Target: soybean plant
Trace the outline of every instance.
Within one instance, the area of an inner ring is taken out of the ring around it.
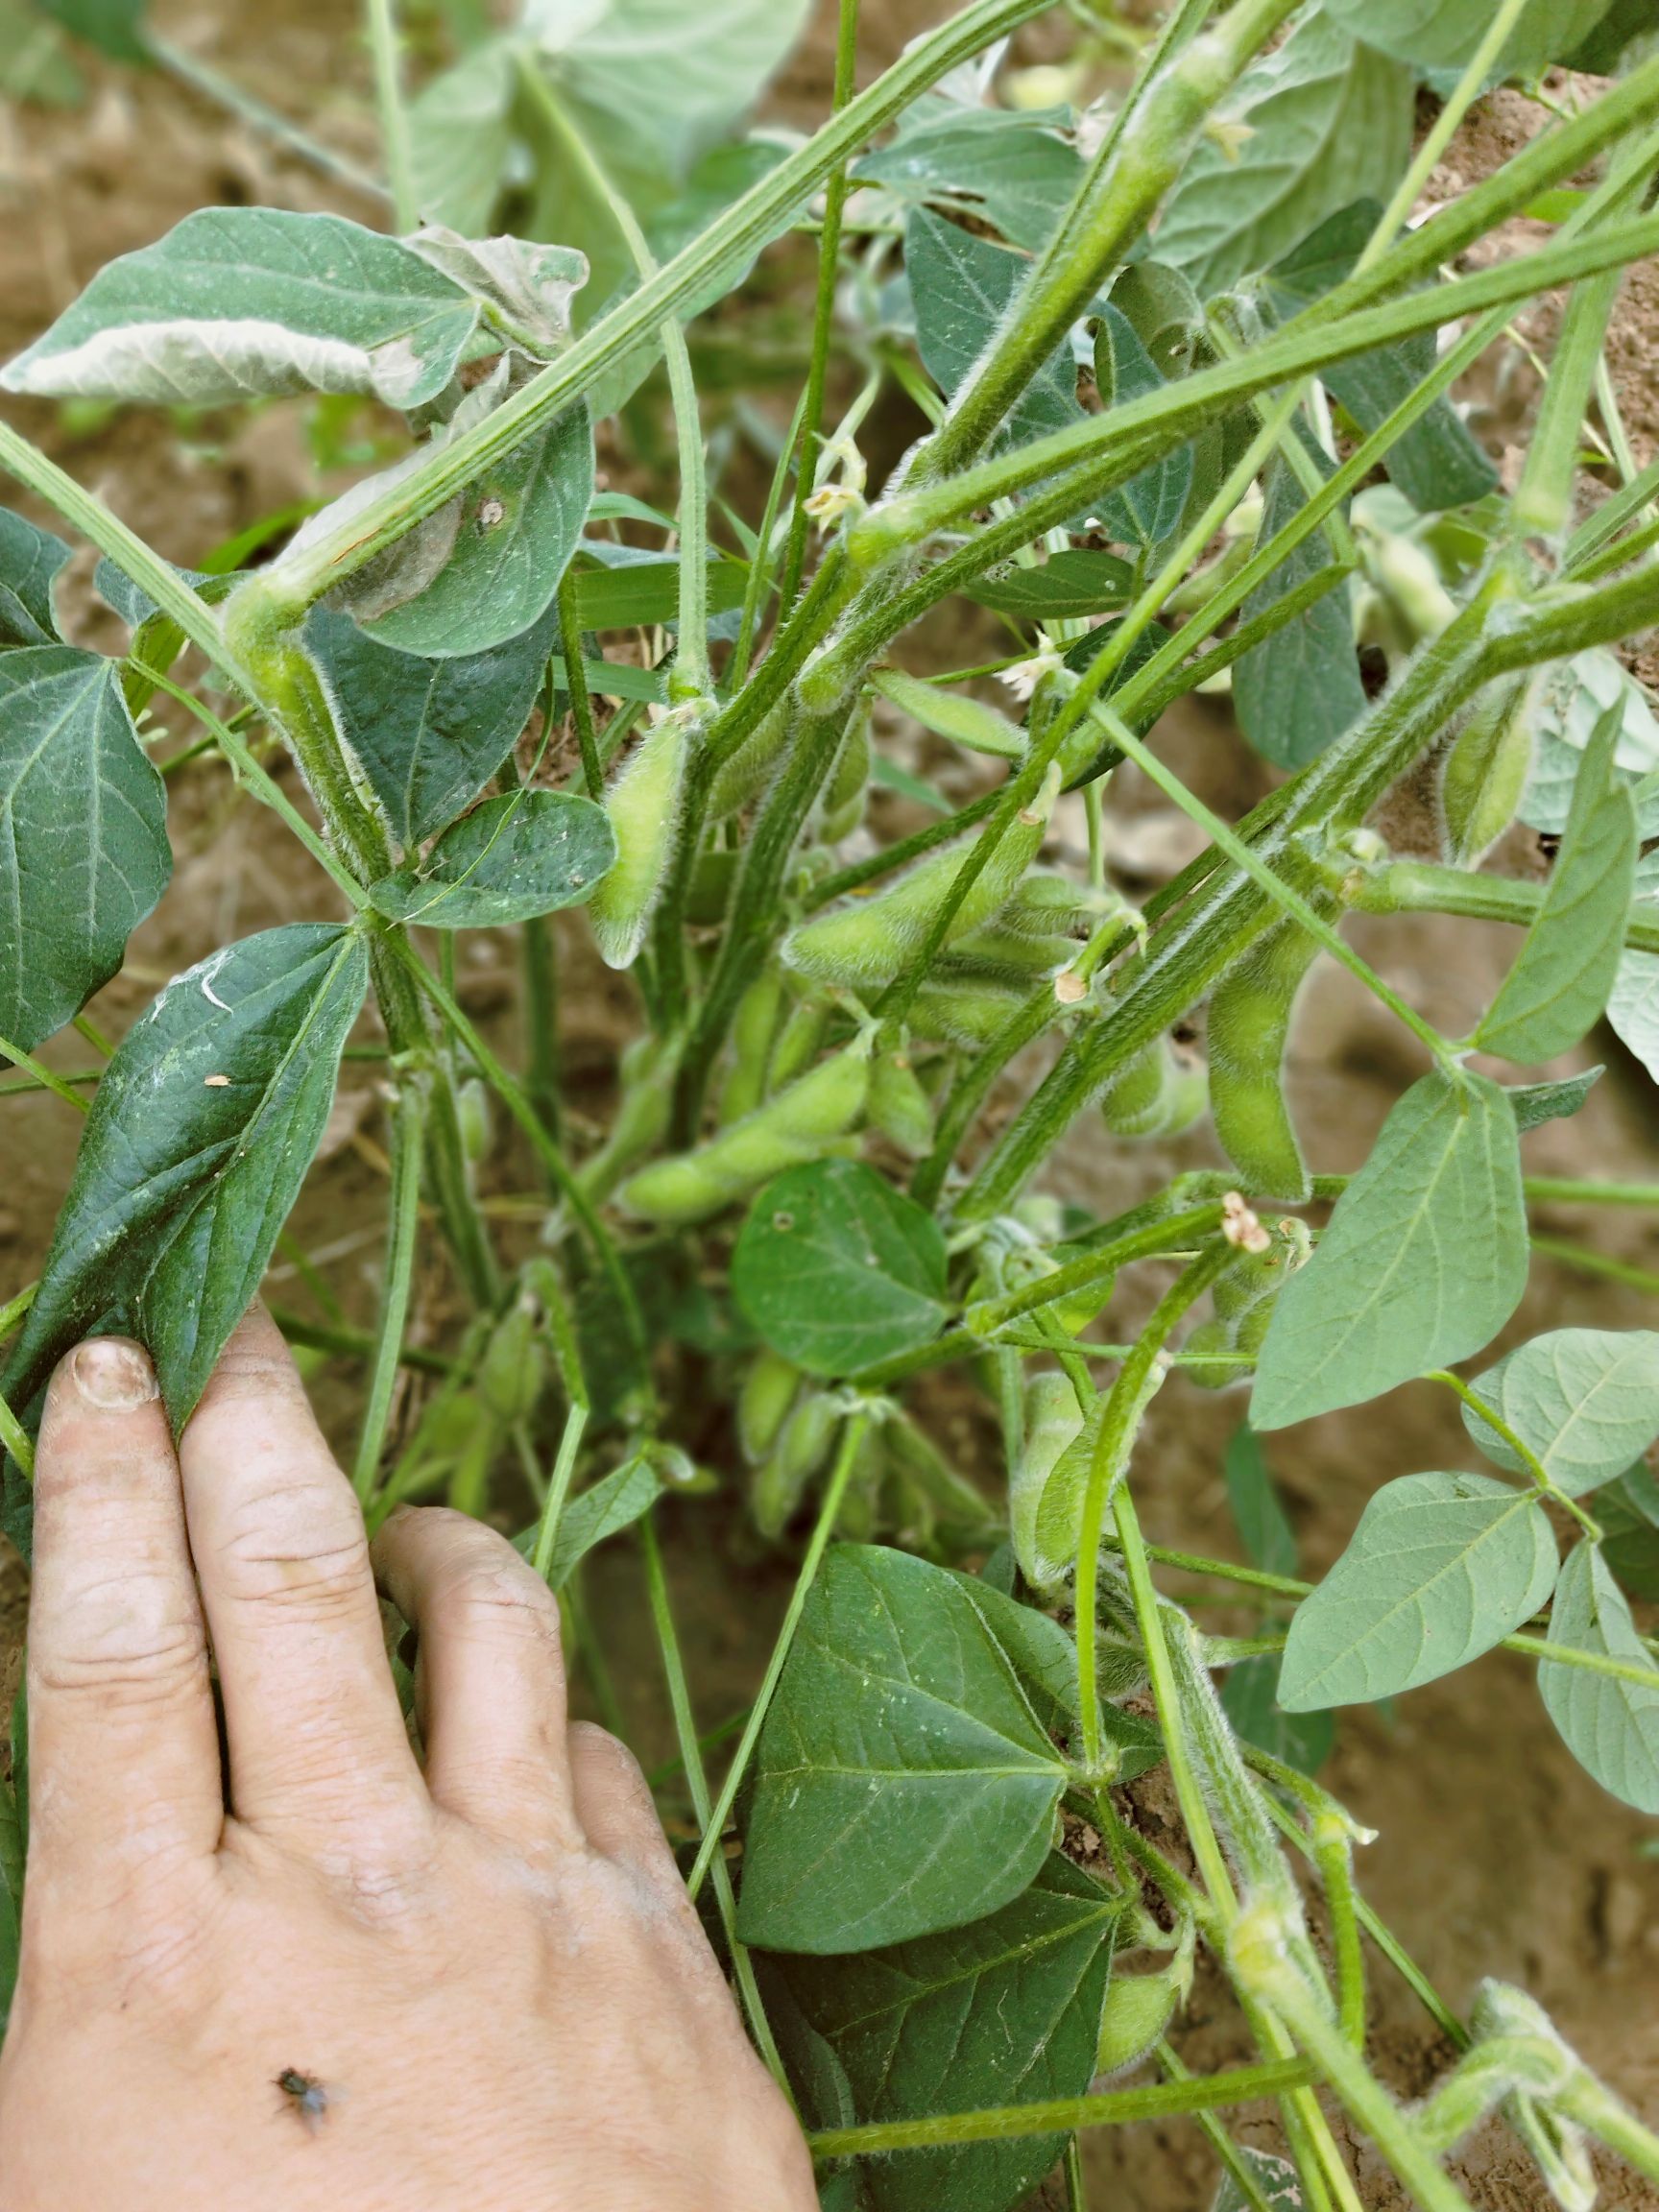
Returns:
[[[321,1315],[284,1312],[295,1340],[361,1372],[355,1481],[372,1524],[407,1497],[517,1521],[606,1695],[584,1558],[637,1529],[680,1741],[691,1894],[708,1892],[751,2029],[809,2129],[827,2207],[1004,2212],[1059,2166],[1085,2202],[1077,2131],[1190,2114],[1215,2154],[1220,2205],[1357,2212],[1358,2137],[1427,2212],[1468,2205],[1446,2159],[1498,2109],[1568,2212],[1594,2201],[1593,2141],[1659,2181],[1659,2144],[1520,1990],[1490,1983],[1461,2019],[1356,1889],[1357,1821],[1317,1779],[1336,1708],[1394,1697],[1502,1647],[1535,1662],[1545,1712],[1598,1790],[1659,1815],[1659,1665],[1631,1603],[1659,1596],[1659,1332],[1560,1329],[1492,1354],[1526,1290],[1538,1202],[1651,1206],[1659,1190],[1529,1176],[1525,1132],[1578,1110],[1598,1071],[1571,1058],[1602,1018],[1659,1080],[1659,728],[1626,646],[1659,617],[1659,465],[1633,452],[1608,360],[1624,271],[1659,249],[1659,51],[1626,0],[1172,0],[1159,23],[1043,0],[973,0],[858,89],[859,0],[839,0],[833,110],[805,136],[744,127],[807,0],[622,0],[490,30],[468,10],[407,100],[391,0],[375,0],[388,221],[212,207],[108,266],[0,376],[14,396],[218,411],[298,397],[396,420],[402,456],[309,514],[177,569],[18,429],[0,426],[0,468],[81,543],[128,643],[95,651],[55,589],[72,543],[18,510],[0,518],[0,1055],[84,1123],[54,1240],[0,1310],[5,1528],[28,1553],[33,1431],[52,1363],[86,1330],[142,1336],[179,1427],[285,1236],[349,1050],[383,1073],[388,1205],[378,1322],[359,1331],[302,1249]],[[226,776],[303,849],[324,918],[203,947],[91,1070],[42,1054],[108,979],[169,882],[168,797]],[[1482,1472],[1427,1469],[1381,1484],[1326,1580],[1307,1586],[1261,1439],[1402,1386],[1455,1394]],[[741,1719],[699,1741],[655,1532],[731,1529],[737,1509],[797,1563],[782,1631]],[[1357,1173],[1308,1156],[1285,1067],[1309,974],[1334,960],[1383,1007],[1420,1069]],[[1145,1416],[1196,1387],[1240,1394],[1227,1478],[1250,1564],[1147,1545]],[[1429,912],[1512,925],[1514,964],[1473,1032],[1448,1038],[1349,942],[1348,916]],[[1508,487],[1469,424],[1469,376],[1518,356],[1514,318],[1549,291],[1565,300],[1527,445]],[[1265,797],[1227,821],[1168,766],[1161,718],[1197,690],[1225,695]],[[1410,2110],[1382,2087],[1367,2056],[1367,1972],[1402,1974],[1456,2056]],[[557,1012],[599,969],[625,974],[633,1024],[609,1114],[577,1113]],[[1200,853],[1137,906],[1109,878],[1110,829],[1137,779],[1191,820]],[[1488,89],[1561,65],[1523,149],[1428,207],[1429,181]],[[490,930],[519,950],[522,1072],[457,997],[458,943]],[[1182,2061],[1187,1999],[1203,1957],[1233,1992],[1239,2063],[1203,2074]],[[1073,1125],[1144,1162],[1136,1204],[1103,1220],[1075,1203]],[[995,1468],[952,1464],[920,1379],[950,1368],[999,1440]],[[21,1807],[0,1788],[0,2015],[15,1963]],[[1432,836],[1396,854],[1380,805],[1406,780],[1431,795]],[[812,297],[782,350],[799,393],[779,411],[775,279]],[[1243,1590],[1261,1633],[1210,1637],[1193,1616]],[[1280,2150],[1242,2146],[1225,2113],[1272,2099]],[[1179,1808],[1180,1845],[1139,1817],[1155,1768]],[[1027,68],[1018,35],[1051,12],[1063,59]],[[1164,1141],[1188,1128],[1209,1165],[1172,1175]],[[1523,878],[1517,823],[1554,856]]]

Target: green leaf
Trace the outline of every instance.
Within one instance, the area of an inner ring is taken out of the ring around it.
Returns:
[[[151,58],[143,37],[146,0],[36,0],[41,12],[115,60],[142,63]]]
[[[1227,1669],[1220,1692],[1221,1706],[1237,1734],[1246,1742],[1305,1774],[1316,1775],[1334,1745],[1335,1722],[1330,1712],[1287,1713],[1277,1699],[1280,1662],[1274,1654],[1262,1654],[1240,1662]]]
[[[599,565],[580,566],[572,576],[571,589],[579,629],[585,632],[675,623],[679,613],[680,563],[677,557],[587,540],[581,546],[581,556]],[[716,553],[708,561],[708,607],[711,615],[730,612],[743,605],[749,573],[747,565]]]
[[[851,1374],[912,1349],[936,1335],[946,1316],[947,1255],[942,1233],[931,1214],[890,1186],[877,1171],[860,1162],[831,1159],[789,1169],[770,1183],[755,1199],[733,1260],[733,1288],[738,1307],[766,1344],[810,1375],[829,1378]]]
[[[68,544],[9,509],[0,508],[0,649],[57,644],[59,636],[52,592],[56,578],[71,556]]]
[[[830,1551],[809,1597],[758,1744],[737,1931],[745,1942],[766,1948],[822,1954],[862,1951],[969,1923],[998,1910],[1027,1887],[1046,1860],[1066,1771],[977,1604],[949,1572],[892,1550],[844,1546]]]
[[[172,980],[128,1032],[103,1076],[86,1120],[74,1174],[29,1316],[0,1377],[0,1393],[18,1406],[31,1402],[60,1357],[85,1334],[129,1333],[148,1345],[176,1431],[192,1412],[222,1348],[252,1300],[317,1146],[332,1102],[340,1053],[362,1002],[368,975],[367,945],[356,930],[308,924],[275,928],[228,946]]]
[[[1596,1497],[1596,1517],[1605,1532],[1601,1555],[1619,1582],[1629,1594],[1650,1602],[1659,1599],[1659,1483],[1645,1465],[1637,1465],[1617,1481],[1602,1488]]]
[[[474,338],[478,303],[403,244],[336,216],[245,207],[202,209],[186,217],[159,242],[108,262],[46,333],[0,373],[0,386],[17,393],[204,405],[309,391],[368,393],[399,409],[420,406],[443,391]]]
[[[1614,752],[1623,722],[1617,705],[1602,716],[1581,760],[1566,833],[1539,908],[1515,963],[1475,1036],[1479,1047],[1522,1065],[1539,1064],[1572,1048],[1601,1015],[1615,981],[1623,953],[1625,921],[1634,887],[1638,841],[1636,807],[1629,788],[1615,778]]]
[[[1014,246],[1035,252],[1048,243],[1082,180],[1083,166],[1074,147],[1052,128],[1049,116],[993,108],[966,108],[951,103],[928,102],[912,110],[890,144],[862,156],[852,169],[855,182],[882,184],[902,199],[990,223]]]
[[[1650,820],[1643,804],[1642,782],[1659,769],[1659,726],[1644,691],[1611,653],[1599,648],[1583,652],[1546,671],[1538,687],[1532,715],[1534,746],[1533,763],[1518,810],[1521,819],[1535,830],[1555,835],[1565,831],[1582,757],[1604,713],[1617,707],[1623,711],[1623,726],[1614,756],[1619,780],[1635,785],[1644,836],[1659,835],[1659,815]]]
[[[1610,76],[1618,72],[1627,48],[1637,40],[1651,36],[1656,26],[1651,0],[1612,0],[1608,11],[1578,46],[1561,55],[1566,67],[1584,74]]]
[[[1014,1667],[1041,1726],[1051,1741],[1078,1742],[1082,1730],[1076,1645],[1073,1636],[1049,1616],[990,1586],[983,1578],[952,1570],[978,1608],[986,1623]],[[1166,1754],[1157,1724],[1110,1701],[1112,1696],[1131,1694],[1145,1687],[1144,1668],[1137,1655],[1130,1653],[1115,1671],[1116,1650],[1102,1640],[1097,1673],[1101,1691],[1099,1710],[1103,1733],[1118,1759],[1111,1777],[1115,1785],[1126,1783],[1161,1765]]]
[[[1025,1893],[977,1924],[832,1962],[793,1958],[774,1962],[802,2014],[840,2061],[858,2123],[888,2122],[1081,2095],[1091,2080],[1121,1903],[1057,1853],[1050,1853]],[[950,2146],[865,2161],[862,2177],[872,2212],[1010,2212],[1052,2168],[1066,2138],[1047,2134],[991,2144]],[[811,2125],[825,2125],[831,2117],[807,2107]]]
[[[1601,1064],[1581,1073],[1556,1081],[1506,1088],[1516,1118],[1519,1133],[1524,1134],[1552,1119],[1573,1118],[1582,1107],[1595,1084],[1606,1070]]]
[[[386,555],[386,568],[371,563],[340,593],[341,602],[377,639],[429,657],[475,656],[518,637],[547,612],[581,535],[593,490],[594,458],[591,427],[586,405],[580,404],[544,424]],[[465,399],[444,434],[450,439],[488,414],[507,388],[495,378]],[[310,520],[294,543],[344,519],[345,499]]]
[[[1302,2179],[1292,2162],[1245,2145],[1235,2145],[1238,2154],[1251,2175],[1268,2212],[1302,2212],[1306,2201]],[[1233,2176],[1223,2176],[1212,2212],[1257,2212]]]
[[[1538,1457],[1552,1480],[1572,1497],[1584,1494],[1620,1476],[1659,1437],[1659,1332],[1575,1329],[1547,1333],[1515,1349],[1473,1384],[1475,1396],[1490,1407]],[[1464,1423],[1473,1440],[1495,1464],[1519,1471],[1523,1462],[1473,1407],[1464,1407]]]
[[[451,822],[499,768],[522,732],[544,680],[559,623],[556,610],[517,636],[476,655],[432,659],[400,650],[366,634],[351,618],[325,605],[314,609],[304,629],[304,641],[321,665],[344,735],[403,847],[417,846]]]
[[[1383,465],[1391,481],[1420,512],[1435,512],[1479,500],[1497,488],[1497,471],[1447,397],[1441,397],[1391,448]],[[1259,293],[1264,306],[1282,323],[1298,313],[1348,277],[1384,212],[1380,201],[1367,198],[1334,213],[1264,274]],[[1430,331],[1321,372],[1326,388],[1365,434],[1373,433],[1409,397],[1434,366],[1435,333]]]
[[[603,807],[584,796],[563,791],[521,790],[490,798],[445,831],[424,858],[371,884],[368,895],[376,910],[394,920],[445,929],[501,927],[586,902],[616,857],[615,836]]]
[[[1091,549],[1070,548],[1049,555],[1040,565],[1026,567],[1011,565],[991,571],[964,593],[976,604],[1038,624],[1055,620],[1082,618],[1124,607],[1132,594],[1133,571],[1131,565],[1115,555]]]
[[[1159,261],[1184,271],[1205,299],[1274,262],[1327,216],[1361,198],[1388,199],[1407,165],[1413,114],[1411,73],[1351,36],[1322,10],[1304,17],[1290,38],[1246,72],[1218,111],[1218,120],[1252,132],[1235,151],[1210,136],[1203,139],[1167,202],[1156,237]]]
[[[1247,1423],[1237,1430],[1226,1447],[1223,1475],[1233,1514],[1249,1559],[1258,1569],[1282,1576],[1293,1576],[1297,1572],[1298,1549],[1295,1536],[1279,1497],[1260,1439]]]
[[[566,1503],[559,1523],[546,1581],[556,1594],[578,1564],[594,1547],[640,1521],[661,1493],[661,1484],[649,1459],[639,1454]],[[540,1525],[534,1525],[514,1539],[515,1547],[525,1558],[534,1560]]]
[[[121,965],[128,937],[157,902],[172,873],[163,780],[139,744],[122,689],[119,663],[68,646],[25,646],[0,657],[0,1034],[28,1051],[56,1032]]]
[[[1234,700],[1241,727],[1254,751],[1276,766],[1294,770],[1316,757],[1358,719],[1368,703],[1360,678],[1348,591],[1335,588],[1240,657],[1233,668]],[[1248,596],[1242,619],[1250,621],[1334,563],[1334,554],[1323,530],[1315,530]],[[1263,544],[1308,504],[1306,494],[1284,457],[1276,455],[1268,468],[1261,539]]]
[[[1536,1495],[1479,1475],[1428,1473],[1391,1480],[1369,1501],[1351,1543],[1318,1588],[1296,1610],[1283,1660],[1278,1699],[1290,1713],[1370,1701],[1437,1679],[1489,1650],[1541,1608],[1554,1584],[1558,1564],[1553,1532]]]
[[[1528,1249],[1514,1111],[1502,1089],[1477,1074],[1434,1071],[1416,1082],[1391,1112],[1368,1161],[1349,1184],[1310,1262],[1290,1277],[1279,1294],[1257,1369],[1250,1419],[1257,1430],[1274,1430],[1334,1408],[1364,1402],[1431,1368],[1441,1367],[1479,1351],[1512,1314],[1526,1287]]]
[[[426,84],[408,108],[418,208],[425,221],[448,225],[470,238],[488,234],[514,145],[512,115],[517,82],[511,38],[490,39]]]
[[[1140,631],[1112,677],[1098,694],[1103,703],[1108,703],[1167,645],[1170,634],[1155,619]],[[1095,747],[1087,756],[1087,764],[1079,770],[1069,769],[1072,756],[1068,746],[1069,789],[1073,789],[1118,764],[1124,757],[1119,749],[1108,739],[1094,744],[1100,733],[1094,725],[1077,734],[1083,748]],[[1113,616],[1069,645],[1063,657],[1067,668],[1082,676],[1104,650],[1122,618]],[[1154,701],[1150,709],[1143,705],[1127,722],[1133,734],[1145,737],[1162,710]]]
[[[1581,1542],[1569,1556],[1561,1572],[1548,1633],[1551,1643],[1618,1659],[1651,1674],[1651,1687],[1629,1683],[1568,1665],[1546,1663],[1539,1670],[1540,1692],[1551,1717],[1575,1758],[1612,1795],[1648,1815],[1659,1815],[1659,1671],[1632,1622],[1629,1607],[1597,1548]]]
[[[1146,548],[1157,545],[1179,526],[1192,483],[1193,462],[1190,446],[1182,446],[1169,453],[1105,496],[1099,511],[1108,534],[1119,541]],[[1161,389],[1165,378],[1129,321],[1116,306],[1106,304],[1097,323],[1094,351],[1096,380],[1102,403],[1108,408],[1125,404]]]
[[[1611,1027],[1655,1081],[1659,1083],[1659,954],[1630,951],[1622,953],[1606,1011]],[[1659,859],[1650,852],[1638,864],[1635,886],[1637,899],[1646,904],[1659,905]]]
[[[915,310],[919,351],[926,371],[948,397],[953,397],[984,352],[1031,266],[1025,257],[974,235],[926,209],[916,209],[905,227],[905,267]],[[1058,346],[1017,401],[998,435],[1003,444],[1020,445],[1065,428],[1082,418],[1076,396],[1077,372],[1069,342]]]
[[[1460,70],[1472,59],[1493,17],[1491,0],[1323,0],[1328,13],[1372,45],[1422,72]],[[1531,0],[1502,55],[1494,75],[1531,77],[1588,38],[1607,12],[1612,0]]]

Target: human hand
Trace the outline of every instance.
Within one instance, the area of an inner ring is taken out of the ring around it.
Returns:
[[[439,1510],[399,1511],[369,1549],[356,1501],[326,1449],[280,1336],[257,1310],[238,1330],[176,1453],[147,1358],[120,1339],[83,1344],[57,1371],[39,1437],[29,1658],[31,1832],[19,1985],[0,2066],[0,2212],[811,2212],[817,2202],[807,2153],[785,2103],[751,2051],[632,1758],[610,1735],[566,1718],[556,1602],[508,1544],[473,1521]],[[411,1752],[384,1653],[373,1575],[418,1630],[425,1774]],[[207,1673],[209,1635],[222,1687],[228,1752],[227,1790]]]

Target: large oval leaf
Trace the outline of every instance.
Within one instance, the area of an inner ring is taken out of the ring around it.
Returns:
[[[797,1958],[771,1963],[807,2025],[832,2049],[851,2095],[854,2123],[888,2122],[1081,2095],[1092,2078],[1120,1903],[1060,1855],[1052,1852],[1023,1896],[972,1926],[834,1962]],[[871,2212],[999,2212],[1022,2202],[1053,2165],[1065,2138],[1049,2135],[907,2152],[863,2163],[864,2191]],[[812,2077],[802,2069],[796,2078],[812,2126],[839,2125],[841,2114],[811,2103]]]
[[[138,740],[121,685],[119,663],[68,646],[27,646],[0,656],[0,1032],[27,1051],[58,1031],[120,967],[128,937],[157,902],[171,876],[164,784]]]
[[[733,1262],[733,1286],[739,1308],[766,1343],[796,1366],[825,1379],[852,1374],[909,1351],[937,1334],[945,1318],[947,1254],[942,1233],[931,1215],[862,1163],[833,1159],[790,1169],[770,1183],[756,1200],[740,1237]]]
[[[1541,1608],[1556,1579],[1557,1554],[1550,1522],[1535,1495],[1474,1474],[1427,1473],[1390,1481],[1370,1500],[1350,1544],[1329,1575],[1294,1615],[1280,1674],[1278,1702],[1290,1713],[1376,1700],[1437,1678],[1488,1650]]]
[[[1575,1759],[1608,1792],[1648,1815],[1659,1815],[1659,1671],[1633,1623],[1627,1602],[1595,1546],[1578,1545],[1562,1569],[1550,1626],[1550,1642],[1617,1659],[1651,1674],[1651,1688],[1559,1663],[1546,1663],[1540,1667],[1540,1691],[1549,1713]]]
[[[1569,1495],[1579,1496],[1624,1474],[1659,1435],[1659,1332],[1569,1329],[1546,1334],[1517,1348],[1474,1383],[1475,1396],[1492,1407],[1538,1457],[1552,1480]],[[1497,1464],[1519,1471],[1522,1460],[1477,1410],[1465,1407],[1464,1422],[1477,1446]]]
[[[250,1304],[316,1149],[332,1101],[341,1050],[361,1005],[369,973],[365,941],[354,929],[294,924],[241,940],[173,979],[129,1031],[100,1082],[34,1305],[0,1380],[0,1393],[19,1407],[32,1401],[63,1353],[85,1334],[129,1333],[148,1345],[176,1431],[189,1417],[228,1337]]]
[[[0,385],[18,393],[204,405],[308,391],[370,394],[399,409],[422,405],[443,391],[462,359],[478,323],[477,302],[405,245],[335,215],[228,207],[199,209],[156,243],[108,262],[46,333],[0,373]]]
[[[1067,1770],[977,1605],[953,1575],[920,1559],[877,1547],[840,1547],[830,1552],[809,1597],[760,1740],[747,1834],[738,1932],[745,1942],[766,1948],[824,1954],[861,1951],[966,1924],[998,1909],[1027,1887],[1046,1858]]]
[[[1495,13],[1490,0],[1325,0],[1329,14],[1361,38],[1421,71],[1458,71],[1472,59]],[[1530,0],[1503,53],[1496,75],[1536,76],[1548,62],[1565,56],[1589,37],[1609,11],[1611,0]]]
[[[616,838],[604,809],[589,798],[566,792],[521,790],[490,798],[443,834],[425,858],[372,884],[368,895],[376,910],[394,920],[447,929],[502,926],[586,902],[616,857]]]
[[[1366,1164],[1349,1184],[1310,1262],[1288,1279],[1278,1298],[1258,1366],[1251,1409],[1253,1427],[1271,1430],[1376,1396],[1411,1378],[1479,1352],[1509,1318],[1526,1288],[1528,1251],[1514,1111],[1504,1092],[1485,1078],[1462,1071],[1455,1078],[1436,1070],[1413,1085],[1391,1113]]]

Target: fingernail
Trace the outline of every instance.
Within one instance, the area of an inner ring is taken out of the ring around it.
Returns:
[[[159,1391],[154,1369],[144,1351],[136,1344],[121,1338],[100,1338],[82,1343],[71,1357],[68,1369],[81,1398],[100,1409],[116,1410],[131,1409],[157,1398]]]

